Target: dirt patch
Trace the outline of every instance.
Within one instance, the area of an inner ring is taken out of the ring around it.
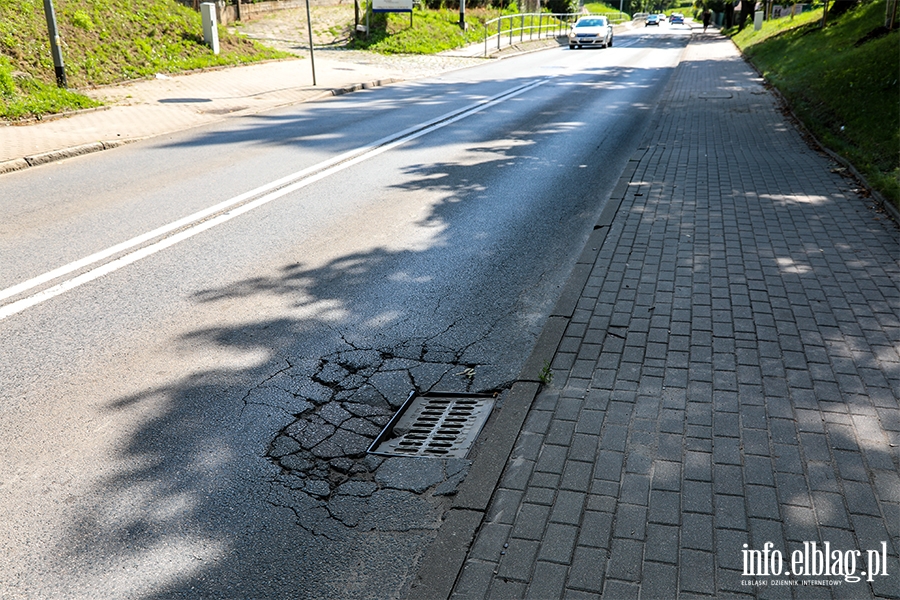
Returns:
[[[309,39],[306,9],[287,9],[258,16],[241,22],[229,28],[230,31],[238,33],[272,48],[303,56],[308,52]],[[314,47],[341,47],[349,41],[355,24],[353,3],[332,6],[311,6],[310,11],[310,19],[312,26]]]

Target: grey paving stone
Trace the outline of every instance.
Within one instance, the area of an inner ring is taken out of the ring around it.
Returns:
[[[519,510],[515,516],[515,525],[512,534],[513,537],[531,540],[542,540],[551,510],[552,508],[544,505],[530,504],[526,503],[521,505]]]
[[[560,485],[560,489],[572,490],[576,491],[587,492],[591,484],[592,471],[594,467],[593,463],[570,460],[565,464]]]
[[[715,499],[715,505],[716,509],[715,516],[716,528],[746,530],[747,526],[747,511],[745,505],[745,499],[743,493],[739,496],[729,496],[722,494],[716,494]]]
[[[494,576],[495,564],[472,560],[467,560],[463,567],[451,597],[454,600],[485,598]]]
[[[527,583],[531,577],[540,543],[536,541],[511,538],[497,570],[497,577],[494,582],[505,579]],[[518,596],[524,595],[524,589]]]
[[[685,480],[705,481],[708,482],[712,481],[712,456],[709,452],[685,451],[684,456],[684,464],[683,471]]]
[[[609,560],[605,576],[623,581],[640,582],[644,543],[640,541],[620,538],[614,538],[611,545]]]
[[[715,591],[715,582],[714,571],[715,559],[711,553],[687,549],[682,549],[680,557],[680,563],[679,592],[691,592],[708,595],[713,595]]]
[[[500,486],[507,489],[516,490],[525,490],[532,475],[534,465],[533,461],[520,460],[508,463],[500,480]]]
[[[713,538],[713,519],[712,515],[693,513],[684,513],[682,516],[681,547],[697,550],[701,550],[712,553],[714,549]]]
[[[641,505],[647,505],[650,486],[650,477],[637,473],[626,473],[622,479],[619,495],[619,502]]]
[[[574,461],[585,461],[593,464],[597,453],[598,439],[597,434],[579,433],[576,427],[576,432],[569,447],[568,458]],[[585,411],[589,413],[595,411]]]
[[[544,505],[550,506],[554,503],[556,495],[556,488],[545,488],[530,484],[525,492],[524,501],[528,503]]]
[[[815,511],[811,508],[807,507],[787,505],[783,506],[784,522],[784,527],[783,527],[785,539],[800,543],[817,539],[818,535],[818,526]]]
[[[849,549],[885,538],[893,546],[900,535],[900,485],[894,444],[900,443],[900,363],[897,310],[899,267],[890,254],[898,239],[897,231],[873,219],[866,203],[842,191],[848,184],[790,128],[756,78],[738,57],[701,69],[697,57],[716,48],[714,35],[693,39],[630,166],[629,177],[580,301],[552,363],[560,386],[539,395],[524,427],[525,436],[514,452],[516,467],[507,466],[494,507],[526,500],[511,539],[541,545],[526,565],[531,546],[521,546],[503,569],[520,571],[503,582],[478,574],[491,596],[517,591],[532,597],[588,597],[697,598],[833,597],[829,588],[756,588],[742,584],[742,547],[760,548],[769,540],[783,551],[809,540],[826,540]],[[710,111],[711,101],[697,102],[698,89],[717,89],[726,73],[745,83],[733,87],[726,111]],[[484,529],[478,556],[489,559],[504,531]],[[477,577],[471,556],[456,588]],[[491,514],[495,527],[510,526],[499,513]]]
[[[503,523],[510,524],[514,522],[515,516],[522,502],[524,492],[520,490],[512,490],[504,488],[499,488],[495,493],[486,516],[486,523]]]
[[[682,500],[682,511],[689,512],[711,514],[713,513],[713,497],[712,486],[709,482],[693,481],[685,481],[683,485]]]
[[[482,526],[480,531],[468,554],[468,559],[497,562],[501,559],[501,554],[512,530],[512,525],[506,524],[496,524],[490,523]]]
[[[744,561],[742,552],[746,543],[750,549],[750,538],[747,529],[735,530],[720,529],[717,527],[715,531],[716,547],[716,564],[718,569],[744,572]]]
[[[588,510],[584,514],[579,530],[579,534],[577,542],[578,546],[583,546],[597,548],[609,548],[610,541],[612,533],[613,515],[611,512],[601,512]]]
[[[548,472],[558,474],[562,473],[566,462],[566,458],[568,451],[568,447],[564,445],[554,445],[544,444],[541,449],[537,462],[535,464],[534,470],[540,472]]]
[[[647,508],[644,506],[619,503],[615,515],[615,524],[613,534],[615,538],[626,538],[640,540],[644,540],[647,520]]]
[[[574,590],[598,593],[602,592],[605,576],[607,560],[607,551],[602,549],[590,548],[578,546],[576,549],[568,577],[567,588]]]
[[[567,588],[563,597],[564,600],[601,600],[601,595],[596,592],[589,592],[582,590],[575,590]]]
[[[538,560],[535,566],[532,580],[527,589],[525,595],[525,600],[546,600],[554,598],[562,598],[564,593],[565,584],[568,568],[566,565],[550,563]]]
[[[523,432],[518,436],[515,445],[511,453],[511,459],[522,458],[531,461],[537,461],[541,450],[543,437],[538,434]]]
[[[538,560],[563,564],[570,564],[578,534],[578,527],[570,525],[555,523],[550,523],[542,539],[538,555]]]
[[[579,492],[560,490],[557,495],[556,503],[554,505],[550,517],[550,521],[558,523],[566,523],[574,525],[579,525],[583,513],[586,494]]]
[[[618,482],[620,481],[622,472],[624,465],[625,456],[624,452],[604,450],[600,449],[597,459],[595,463],[594,474],[595,478]]]
[[[603,590],[602,597],[613,598],[624,600],[632,599],[636,600],[641,596],[642,588],[636,583],[607,579]]]
[[[774,486],[774,475],[771,459],[767,456],[764,457],[760,456],[744,455],[744,481],[748,484],[758,484],[764,486]]]

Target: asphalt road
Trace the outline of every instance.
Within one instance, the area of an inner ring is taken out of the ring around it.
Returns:
[[[400,594],[415,572],[417,557],[439,526],[443,497],[421,491],[460,480],[466,461],[380,461],[359,452],[411,390],[504,390],[518,373],[595,221],[687,41],[683,33],[664,30],[621,35],[612,49],[545,51],[421,80],[294,107],[8,175],[0,183],[0,511],[0,587],[3,597],[386,597]]]

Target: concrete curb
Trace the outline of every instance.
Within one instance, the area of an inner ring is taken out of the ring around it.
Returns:
[[[100,141],[56,150],[0,162],[0,175],[65,159],[110,149],[131,143],[156,137],[152,135],[118,140]],[[262,112],[296,104],[314,101],[323,98],[339,96],[362,90],[371,89],[403,81],[399,78],[385,78],[322,91],[303,100],[279,104],[261,109],[256,112]],[[78,111],[74,113],[67,113],[59,115],[53,117],[59,119],[85,111]],[[230,116],[249,113],[242,111],[237,111]],[[190,127],[183,130],[189,131]]]
[[[637,150],[627,164],[598,219],[529,357],[525,362],[518,379],[504,399],[502,408],[477,445],[474,461],[449,510],[435,540],[427,549],[407,595],[408,600],[449,598],[471,546],[480,527],[529,411],[541,388],[537,375],[545,365],[552,361],[573,315],[610,226],[631,185],[634,174],[647,149],[642,147]]]
[[[100,141],[42,153],[2,162],[0,162],[0,174],[11,172],[56,161],[114,148],[145,138],[132,138],[134,139]]]

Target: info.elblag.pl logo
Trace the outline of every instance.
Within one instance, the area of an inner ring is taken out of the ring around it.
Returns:
[[[863,552],[859,550],[846,550],[832,549],[830,543],[803,542],[803,549],[798,548],[791,552],[789,570],[785,565],[785,557],[781,551],[774,549],[773,542],[766,542],[761,550],[749,549],[747,544],[743,544],[743,575],[751,577],[842,577],[845,582],[852,583],[859,582],[864,576],[869,583],[879,576],[887,576],[887,542],[882,541],[879,549],[865,551],[865,564],[862,563]],[[866,568],[857,573],[858,568]]]

